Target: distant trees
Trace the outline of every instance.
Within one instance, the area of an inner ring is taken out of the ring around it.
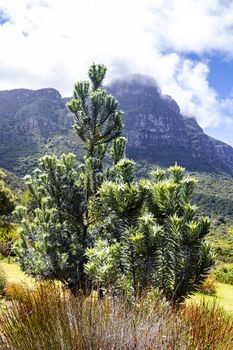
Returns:
[[[15,205],[15,200],[14,195],[12,192],[9,187],[7,187],[3,179],[5,178],[5,174],[0,168],[0,220],[12,213],[13,210]]]
[[[12,240],[13,236],[15,235],[15,231],[11,222],[11,215],[15,207],[15,197],[13,193],[10,188],[6,186],[4,179],[6,175],[1,169],[0,172],[0,253],[4,254],[8,254],[11,252]]]
[[[102,88],[102,83],[106,73],[106,67],[92,64],[88,73],[90,80],[75,84],[73,99],[67,105],[75,119],[74,129],[85,145],[85,153],[82,164],[77,167],[74,164],[75,156],[71,154],[64,155],[59,159],[54,156],[45,156],[39,161],[40,169],[35,170],[32,176],[28,176],[26,180],[34,200],[35,209],[29,212],[25,207],[17,207],[17,216],[22,224],[19,243],[16,249],[19,261],[23,270],[35,277],[61,280],[74,294],[81,289],[84,293],[95,285],[104,288],[111,288],[114,293],[124,293],[129,297],[135,297],[136,293],[141,293],[148,287],[156,288],[169,300],[180,303],[186,295],[196,290],[206,276],[213,263],[211,251],[203,240],[209,229],[208,218],[196,219],[196,207],[190,205],[190,199],[195,183],[193,179],[185,177],[184,170],[178,166],[153,172],[151,180],[135,180],[135,163],[125,157],[126,138],[121,137],[122,126],[121,119],[123,113],[119,111],[117,101]]]

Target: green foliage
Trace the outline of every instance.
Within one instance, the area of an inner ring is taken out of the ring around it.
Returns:
[[[117,139],[113,140],[112,145],[112,147],[110,151],[110,156],[113,161],[115,165],[123,158],[124,158],[125,149],[127,140],[123,137],[118,137]]]
[[[74,154],[62,155],[59,159],[55,156],[46,156],[40,159],[39,164],[40,168],[35,170],[32,176],[27,176],[26,181],[33,200],[29,209],[21,206],[17,208],[16,213],[17,218],[22,224],[22,229],[20,233],[20,239],[16,248],[18,259],[23,270],[32,276],[47,279],[59,279],[75,293],[79,289],[85,291],[88,287],[89,282],[84,270],[84,265],[86,261],[85,250],[92,244],[93,238],[89,227],[92,221],[89,205],[91,197],[95,195],[104,178],[108,176],[109,171],[104,166],[104,161],[107,149],[108,143],[120,135],[122,127],[121,120],[122,112],[118,111],[118,102],[101,87],[106,71],[105,67],[101,65],[93,65],[88,72],[90,81],[79,82],[74,85],[73,99],[66,105],[74,115],[75,122],[74,128],[79,137],[83,140],[86,151],[84,158],[84,163],[77,168],[75,164],[75,158]]]
[[[74,293],[81,289],[85,292],[95,285],[101,288],[112,289],[114,293],[122,293],[131,299],[142,294],[145,289],[151,286],[158,289],[167,299],[175,303],[182,302],[187,295],[196,291],[206,277],[214,261],[209,246],[203,241],[209,230],[209,222],[207,218],[196,219],[196,207],[191,204],[190,200],[195,184],[195,180],[185,176],[184,169],[178,166],[171,167],[167,171],[159,170],[153,172],[151,180],[136,180],[134,161],[124,158],[126,139],[120,136],[122,129],[121,118],[123,113],[118,110],[118,102],[101,87],[106,73],[106,68],[102,65],[92,65],[88,73],[90,80],[76,83],[74,88],[73,99],[66,105],[74,115],[74,129],[84,143],[85,151],[83,163],[75,168],[75,156],[71,154],[63,155],[59,158],[47,155],[39,161],[40,168],[35,170],[32,176],[26,176],[27,185],[33,198],[31,208],[18,207],[16,213],[18,219],[22,224],[19,242],[16,249],[19,262],[23,270],[35,277],[60,280]],[[107,146],[111,142],[111,149]]]
[[[182,302],[185,296],[197,290],[205,279],[210,268],[213,264],[213,258],[209,246],[205,243],[204,238],[209,231],[209,222],[207,218],[196,219],[196,208],[190,204],[190,198],[194,188],[195,182],[192,178],[186,177],[184,171],[180,166],[170,167],[167,172],[160,170],[152,173],[153,180],[144,180],[130,183],[104,182],[98,192],[98,196],[93,204],[93,210],[99,219],[99,237],[104,237],[106,241],[101,244],[98,240],[96,246],[87,251],[88,263],[85,267],[88,274],[100,282],[100,278],[103,268],[106,274],[102,282],[106,288],[106,281],[112,281],[108,284],[117,291],[122,290],[135,296],[150,285],[159,289],[166,298],[174,302]],[[105,258],[100,260],[100,256]]]
[[[220,263],[216,268],[214,272],[214,275],[219,282],[233,285],[233,264],[228,264]]]
[[[0,252],[2,255],[3,256],[7,256],[12,255],[12,249],[14,242],[16,242],[18,238],[18,227],[10,222],[8,220],[7,222],[5,221],[0,227]]]
[[[4,176],[5,177],[4,171],[3,173],[0,169],[0,220],[4,217],[2,216],[6,216],[12,213],[13,210],[15,205],[15,198],[11,190],[6,186],[4,181],[3,180]]]
[[[5,181],[3,181],[4,177],[6,176],[4,172],[0,170],[0,253],[5,255],[9,255],[11,251],[12,242],[14,241],[17,235],[15,226],[11,223],[11,219],[10,217],[15,205],[16,198],[10,188],[6,186]]]
[[[208,239],[215,252],[217,260],[232,261],[233,236],[233,232],[231,228],[232,224],[233,202],[233,181],[231,177],[216,174],[194,173],[194,175],[198,180],[194,194],[193,201],[198,203],[198,214],[208,213],[208,214],[211,219],[211,223],[210,234],[208,235]]]
[[[114,244],[116,245],[109,246],[107,242],[99,239],[95,244],[95,248],[91,247],[86,249],[86,254],[88,258],[88,263],[86,263],[85,268],[86,273],[88,274],[90,278],[96,286],[101,285],[103,289],[103,287],[107,287],[112,284],[115,279],[114,273],[117,269],[116,262],[116,258],[119,253],[119,249],[120,247],[119,243]]]
[[[190,174],[197,180],[193,193],[191,203],[198,203],[197,214],[199,216],[207,214],[211,220],[210,232],[207,237],[207,239],[214,251],[217,260],[221,260],[227,262],[233,262],[233,222],[232,218],[233,208],[233,181],[232,177],[216,174],[195,172]],[[146,177],[152,167],[146,162],[137,163],[136,173],[138,178],[142,177]],[[155,176],[163,178],[165,170],[164,169],[154,170]]]
[[[84,211],[83,204],[84,193],[77,181],[77,174],[72,166],[74,159],[73,154],[68,154],[59,159],[57,157],[45,156],[40,160],[41,170],[35,170],[32,177],[27,176],[27,183],[37,205],[36,208],[29,212],[30,216],[29,221],[27,218],[28,213],[25,207],[17,207],[17,217],[22,223],[22,230],[20,233],[20,240],[16,249],[19,261],[23,270],[35,277],[39,275],[42,278],[58,279],[73,289],[78,282],[79,265],[82,264],[82,259],[85,241],[83,242],[85,228],[83,214]]]
[[[218,225],[224,223],[232,218],[233,210],[233,181],[232,177],[215,174],[199,173],[193,173],[193,175],[198,180],[195,191],[193,200],[199,204],[199,213],[207,212],[211,217],[215,219],[215,225]]]

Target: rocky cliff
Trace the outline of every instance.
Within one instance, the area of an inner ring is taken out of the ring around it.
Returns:
[[[128,140],[128,155],[135,159],[146,159],[153,163],[158,163],[167,166],[176,162],[186,167],[191,170],[198,170],[220,172],[224,172],[233,175],[233,148],[228,145],[205,134],[195,119],[182,116],[178,104],[169,96],[162,96],[154,81],[150,78],[139,76],[132,76],[130,79],[117,81],[110,86],[109,90],[120,102],[120,107],[125,113],[124,123],[125,125],[125,134]]]
[[[161,94],[152,78],[136,75],[123,80],[114,81],[107,89],[118,99],[121,108],[125,113],[123,120],[125,126],[124,131],[125,135],[128,139],[127,156],[137,160],[146,160],[151,163],[166,166],[176,162],[192,170],[201,170],[228,174],[233,176],[233,148],[205,134],[195,119],[185,117],[180,114],[179,106],[172,98]],[[49,88],[34,91],[25,89],[20,89],[0,92],[0,166],[19,174],[23,175],[36,165],[37,158],[45,153],[76,152],[80,157],[82,150],[82,144],[71,128],[72,124],[72,119],[65,106],[67,99],[63,99],[57,90]]]
[[[20,175],[23,175],[36,165],[38,158],[46,153],[60,153],[63,151],[76,151],[80,143],[72,132],[72,118],[70,118],[63,99],[57,90],[49,88],[50,89],[42,89],[34,91],[26,89],[20,89],[0,92],[0,165],[6,169],[14,172]]]

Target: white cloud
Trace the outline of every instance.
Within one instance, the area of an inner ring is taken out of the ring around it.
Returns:
[[[202,127],[216,126],[222,123],[229,125],[233,111],[231,98],[221,101],[217,93],[208,83],[208,61],[195,61],[185,58],[185,53],[195,53],[201,55],[208,53],[219,52],[232,60],[233,55],[233,2],[225,0],[86,0],[0,0],[0,8],[6,12],[11,21],[0,26],[1,53],[0,58],[0,89],[9,89],[21,87],[38,88],[50,86],[57,88],[65,97],[70,95],[75,80],[84,78],[88,67],[93,61],[104,63],[109,67],[109,79],[119,75],[136,72],[152,75],[157,81],[163,93],[170,94],[179,104],[183,113],[189,116],[196,116]]]
[[[155,33],[159,33],[161,40],[161,45],[164,49],[184,51],[184,52],[191,51],[197,53],[209,52],[217,50],[233,55],[233,2],[229,0],[161,0],[159,1],[155,0],[152,7],[154,15],[154,20],[157,24],[155,29]]]

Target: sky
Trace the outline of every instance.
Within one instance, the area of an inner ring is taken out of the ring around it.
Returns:
[[[172,96],[179,104],[182,114],[188,117],[195,117],[205,132],[233,146],[233,0],[65,0],[0,0],[0,90],[23,88],[37,89],[47,87],[55,87],[64,96],[71,96],[74,84],[77,80],[86,79],[87,68],[93,63],[104,63],[108,68],[107,81],[133,73],[139,73],[153,76],[163,93]]]

